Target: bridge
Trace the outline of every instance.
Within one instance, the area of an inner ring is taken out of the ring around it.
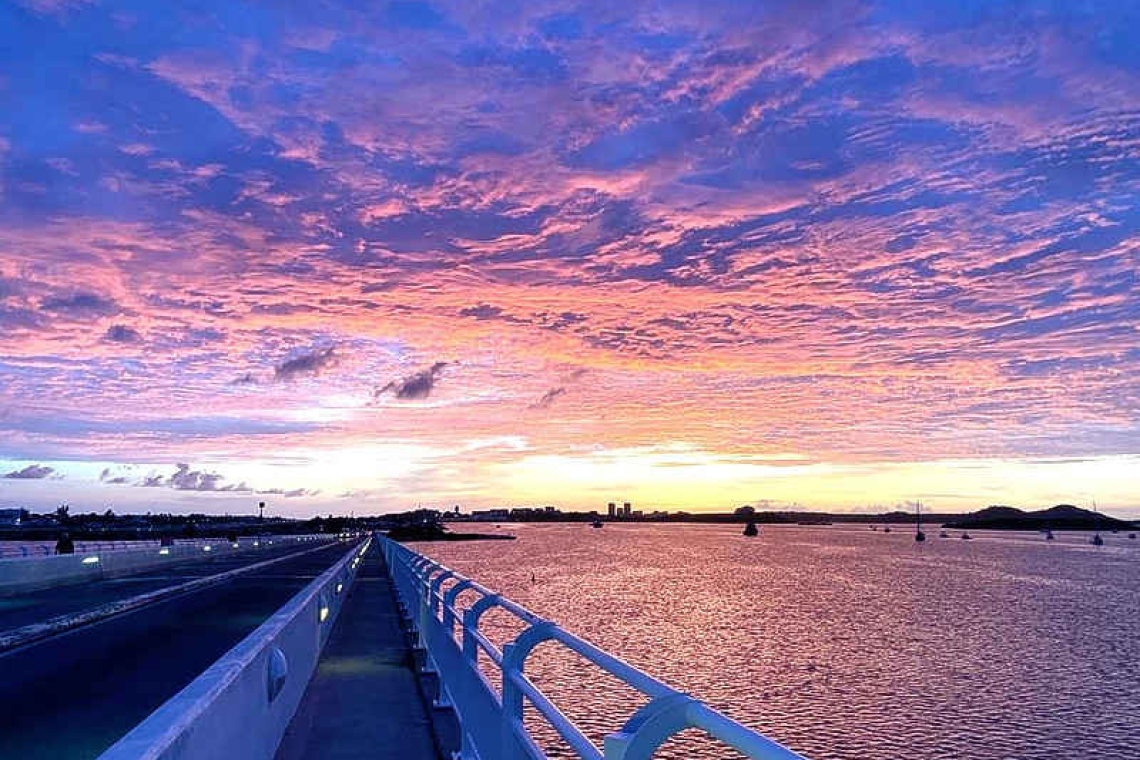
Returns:
[[[796,760],[800,755],[476,582],[382,535],[376,535],[232,550],[225,558],[194,547],[194,555],[137,573],[78,581],[62,572],[68,586],[52,586],[39,576],[31,591],[4,580],[37,575],[14,565],[57,558],[0,560],[0,733],[11,756],[154,760],[361,758],[545,760],[535,718],[582,760],[643,760],[681,731],[698,730],[752,759]],[[597,744],[530,679],[525,666],[537,645],[557,645],[642,695],[643,704]],[[488,611],[511,618],[520,632],[500,648],[487,632]]]

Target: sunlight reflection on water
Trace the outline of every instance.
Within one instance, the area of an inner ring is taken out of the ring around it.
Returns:
[[[1094,549],[1083,535],[1063,534],[1048,544],[1035,534],[975,533],[975,542],[935,538],[919,546],[905,530],[882,535],[863,526],[764,527],[758,540],[740,537],[738,526],[608,525],[601,531],[582,525],[504,525],[519,540],[412,545],[671,684],[816,760],[832,758],[1112,758],[1139,757],[1136,709],[1140,702],[1140,632],[1140,546],[1121,535],[1106,536],[1107,546]],[[527,670],[542,690],[598,743],[644,702],[638,695],[556,645],[544,644],[528,660]],[[738,755],[697,735],[672,740],[657,756],[671,758],[726,758]],[[552,756],[574,756],[533,714],[527,720]],[[519,629],[491,616],[488,629],[500,644]]]

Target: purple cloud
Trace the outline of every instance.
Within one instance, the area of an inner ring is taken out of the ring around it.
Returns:
[[[132,344],[141,342],[142,338],[140,334],[134,329],[128,326],[117,324],[110,327],[104,335],[104,340],[114,343],[125,344]]]
[[[12,470],[1,477],[8,479],[45,479],[52,475],[54,471],[52,467],[41,465],[31,464],[19,470]]]
[[[337,357],[332,346],[328,348],[307,353],[283,362],[276,367],[274,378],[278,381],[289,381],[305,375],[318,375],[324,370],[336,364]]]
[[[412,374],[402,379],[390,382],[375,391],[373,395],[377,397],[390,393],[396,398],[402,400],[414,400],[426,398],[431,394],[437,380],[449,362],[436,362],[430,367]]]

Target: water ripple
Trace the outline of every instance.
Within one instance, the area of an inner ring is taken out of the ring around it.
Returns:
[[[1048,544],[1031,534],[975,534],[976,541],[934,540],[917,546],[905,532],[883,534],[852,527],[765,527],[760,539],[744,539],[732,526],[610,525],[598,531],[580,525],[512,525],[518,541],[426,544],[416,547],[677,687],[816,760],[847,758],[973,758],[977,760],[1138,757],[1140,574],[1140,549],[1113,535],[1101,550],[1085,545],[1083,536],[1065,535]],[[644,698],[556,645],[543,644],[526,665],[532,678],[597,744],[644,702]],[[661,748],[662,758],[731,758],[739,755],[695,732],[686,732]],[[527,721],[553,757],[574,756],[536,714],[528,713]],[[509,640],[519,629],[501,618],[488,618],[488,629],[496,641]]]

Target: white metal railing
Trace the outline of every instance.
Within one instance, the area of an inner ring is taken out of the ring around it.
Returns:
[[[385,537],[378,538],[400,601],[412,621],[418,645],[425,650],[429,668],[439,675],[442,702],[449,703],[456,711],[461,729],[461,756],[466,760],[545,760],[545,756],[523,722],[523,701],[529,702],[582,760],[648,760],[665,741],[682,730],[695,728],[757,760],[804,760],[800,755],[733,720],[696,699],[674,689],[557,625],[450,569]],[[629,718],[621,729],[606,736],[600,749],[524,674],[525,661],[537,645],[546,641],[557,642],[649,698],[649,702]],[[482,617],[491,608],[503,609],[528,627],[501,650],[478,628]],[[501,678],[501,697],[479,668],[480,651],[490,659]],[[462,611],[456,601],[463,592],[472,592],[479,598]]]

